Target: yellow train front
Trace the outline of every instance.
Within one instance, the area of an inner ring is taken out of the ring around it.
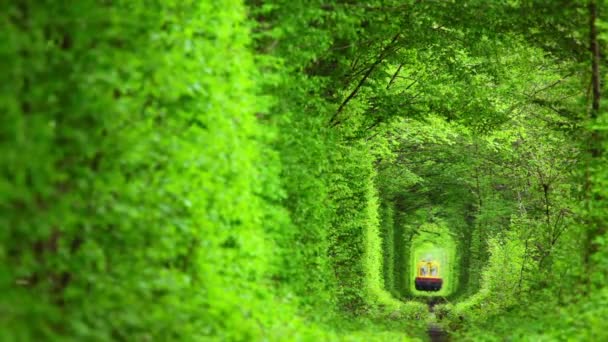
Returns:
[[[441,289],[443,282],[442,278],[440,276],[440,265],[438,261],[432,260],[423,260],[418,263],[417,272],[417,276],[415,279],[415,286],[416,290],[423,291],[438,291]]]

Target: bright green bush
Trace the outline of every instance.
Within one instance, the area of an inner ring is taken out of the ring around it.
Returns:
[[[46,1],[11,4],[2,14],[2,22],[8,33],[8,44],[2,44],[2,53],[11,62],[2,72],[5,78],[2,94],[2,179],[0,188],[2,229],[1,320],[3,340],[43,340],[67,337],[98,340],[123,339],[200,339],[206,336],[242,340],[259,339],[268,320],[265,316],[269,293],[263,279],[273,247],[264,236],[286,220],[263,199],[278,199],[275,159],[264,150],[265,137],[253,114],[261,109],[257,99],[243,6],[233,1],[142,2],[124,1],[108,6],[92,0],[71,4]]]

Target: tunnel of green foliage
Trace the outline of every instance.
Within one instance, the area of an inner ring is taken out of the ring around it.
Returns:
[[[70,2],[25,0],[0,3],[0,341],[136,341],[167,340],[202,341],[403,341],[427,339],[427,327],[440,328],[456,340],[606,340],[608,308],[608,152],[608,115],[604,106],[608,2],[596,0],[446,1],[385,0],[349,1],[245,0],[135,0]],[[417,260],[434,257],[442,263],[443,290],[429,295],[413,289]]]

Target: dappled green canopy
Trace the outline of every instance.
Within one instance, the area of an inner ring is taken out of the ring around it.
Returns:
[[[58,1],[8,0],[0,5],[0,341],[394,341],[426,338],[428,331],[454,335],[454,340],[608,340],[608,166],[608,115],[604,106],[608,5],[605,0],[360,0],[178,0]],[[416,262],[430,258],[439,262],[442,290],[430,293],[415,290]]]

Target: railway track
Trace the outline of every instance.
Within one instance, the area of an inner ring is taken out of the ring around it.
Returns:
[[[429,313],[432,319],[428,326],[427,331],[431,342],[445,342],[449,341],[449,336],[447,332],[438,324],[436,322],[434,310],[434,306],[444,299],[440,297],[430,299],[428,303]]]

